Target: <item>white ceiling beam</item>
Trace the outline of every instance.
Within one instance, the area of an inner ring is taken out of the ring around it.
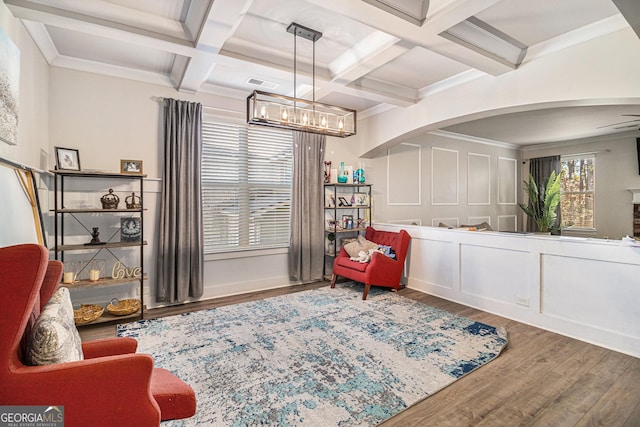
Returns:
[[[33,21],[78,32],[99,36],[131,44],[139,45],[154,49],[187,56],[193,52],[193,42],[159,33],[94,17],[44,5],[21,0],[5,0],[6,5],[15,17],[25,20]]]
[[[40,50],[49,65],[51,65],[59,55],[59,53],[45,26],[40,23],[29,21],[22,21],[25,27]]]
[[[637,35],[640,37],[640,3],[636,0],[613,0],[613,2]]]
[[[198,34],[195,49],[183,70],[176,89],[180,91],[193,93],[197,92],[212,72],[219,53],[225,41],[234,33],[242,18],[252,4],[253,0],[211,0]],[[178,74],[177,70],[173,70],[172,75]],[[202,7],[201,3],[195,6]],[[193,22],[190,27],[194,28]]]
[[[362,1],[326,0],[306,0],[309,2],[337,13],[345,15],[352,19],[401,39],[412,45],[422,47],[466,65],[492,75],[496,76],[513,70],[513,68],[482,54],[458,45],[443,38],[438,34],[449,28],[499,2],[501,0],[454,0],[427,18],[422,27],[407,24],[404,20]]]
[[[142,11],[137,9],[119,5],[103,0],[84,0],[80,1],[74,0],[57,0],[48,3],[55,3],[55,8],[59,10],[70,11],[83,15],[97,17],[105,21],[118,22],[150,31],[154,33],[164,34],[181,39],[194,40],[186,36],[182,22],[158,15]],[[19,3],[25,6],[30,4],[32,9],[36,9],[42,6],[32,0],[22,0],[19,2],[10,0],[8,3],[14,4]]]

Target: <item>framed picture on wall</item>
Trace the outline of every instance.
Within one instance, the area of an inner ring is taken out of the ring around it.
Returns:
[[[120,160],[120,172],[124,174],[142,174],[143,168],[143,160]]]
[[[76,149],[65,148],[59,147],[54,147],[55,151],[56,161],[56,170],[72,170],[79,171],[82,169],[80,168],[79,151]]]

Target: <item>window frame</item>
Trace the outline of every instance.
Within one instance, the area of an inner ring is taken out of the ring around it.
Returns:
[[[561,231],[572,232],[597,232],[596,221],[596,158],[595,153],[584,153],[580,154],[562,155],[561,154],[560,159],[561,170],[564,174],[564,163],[573,160],[582,160],[580,161],[591,160],[593,163],[593,189],[588,191],[572,191],[566,192],[561,185],[561,197],[560,201],[561,219],[563,222],[566,218],[562,214],[562,201],[565,194],[569,195],[592,194],[592,227],[561,226]]]

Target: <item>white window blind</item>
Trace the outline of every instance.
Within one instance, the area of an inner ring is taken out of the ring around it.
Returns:
[[[203,121],[202,130],[203,143],[202,158],[202,198],[205,254],[238,250],[283,247],[289,246],[291,178],[293,169],[292,136],[291,132],[277,129],[259,128],[230,124]]]

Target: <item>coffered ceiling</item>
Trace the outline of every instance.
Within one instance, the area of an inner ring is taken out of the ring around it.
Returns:
[[[316,44],[316,100],[359,110],[361,118],[413,105],[426,94],[459,85],[480,74],[497,76],[517,71],[517,67],[496,56],[441,36],[443,32],[470,17],[481,21],[524,48],[525,58],[538,47],[566,39],[568,34],[577,42],[637,23],[639,7],[626,0],[615,0],[629,8],[623,16],[612,0],[430,0],[425,22],[420,26],[363,0],[4,0],[14,16],[21,18],[50,65],[172,86],[182,92],[204,92],[244,98],[255,88],[293,96],[293,36],[285,31],[291,21],[322,32],[323,36]],[[518,144],[527,144],[630,130],[606,125],[640,118],[624,114],[640,114],[637,104],[600,107],[557,109],[501,116],[454,125],[446,130]],[[312,42],[298,38],[298,97],[311,98]],[[554,117],[571,118],[554,134],[539,134],[541,120],[548,122]],[[419,0],[384,0],[388,3],[395,1],[419,11],[425,5]],[[590,120],[578,120],[582,115]]]

